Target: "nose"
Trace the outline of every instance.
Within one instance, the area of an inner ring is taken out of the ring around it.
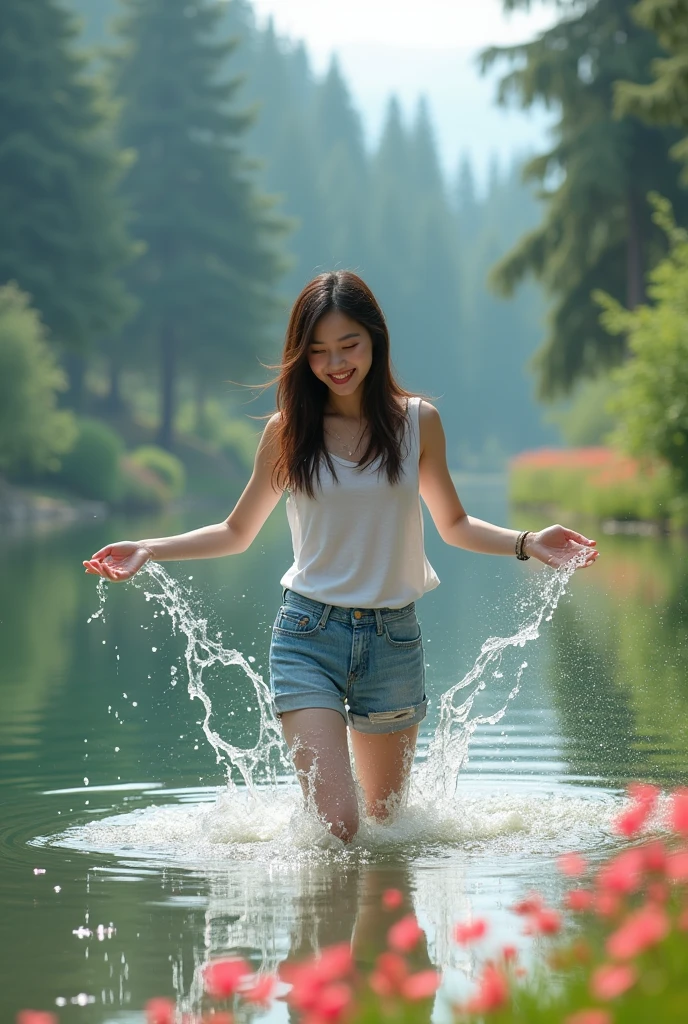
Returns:
[[[332,352],[328,360],[328,370],[335,371],[347,362],[342,352]]]

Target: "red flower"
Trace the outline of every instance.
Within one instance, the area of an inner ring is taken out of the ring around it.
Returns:
[[[637,834],[644,825],[654,809],[659,795],[659,789],[648,784],[634,783],[627,788],[632,801],[631,805],[615,819],[615,830],[628,837]]]
[[[670,930],[670,922],[665,910],[661,907],[654,903],[647,903],[644,907],[630,914],[617,930],[608,939],[606,945],[607,952],[612,956],[618,959],[628,959],[635,956],[664,939]]]
[[[636,891],[641,883],[644,864],[644,854],[642,849],[637,848],[624,851],[603,866],[599,872],[597,878],[598,885],[601,889],[619,893],[630,893]]]
[[[502,950],[502,956],[506,964],[507,963],[511,963],[515,961],[518,957],[518,953],[517,948],[513,945],[508,944],[504,946]]]
[[[145,1006],[146,1018],[146,1024],[173,1024],[175,1013],[175,1003],[169,999],[163,998],[155,998],[148,1001]]]
[[[404,953],[408,952],[414,948],[423,934],[422,928],[420,928],[414,915],[410,914],[403,918],[391,927],[388,932],[388,943],[392,949]]]
[[[409,976],[402,984],[401,989],[401,993],[404,998],[411,1001],[416,1001],[428,998],[435,994],[440,984],[440,976],[438,972],[429,969]]]
[[[276,984],[276,979],[273,975],[265,974],[260,976],[256,976],[247,988],[242,988],[241,994],[244,999],[249,1002],[262,1005],[267,1005],[271,1000]]]
[[[501,1008],[506,1004],[509,994],[508,980],[502,971],[493,964],[488,962],[484,967],[478,982],[478,991],[466,1005],[466,1013],[481,1013]]]
[[[409,974],[406,962],[398,953],[386,952],[377,957],[375,969],[369,979],[369,984],[375,993],[385,999],[399,994],[403,983]]]
[[[637,979],[637,971],[631,965],[616,965],[608,964],[597,968],[592,975],[591,984],[591,990],[594,996],[601,999],[608,1000],[616,998],[631,987]]]
[[[247,962],[238,958],[229,958],[209,963],[205,968],[204,972],[205,988],[210,996],[217,999],[228,998],[236,993],[242,980],[252,973],[251,968]]]
[[[674,852],[668,855],[666,863],[666,875],[668,879],[674,882],[684,882],[688,881],[688,850]]]
[[[16,1019],[16,1024],[58,1024],[58,1016],[50,1012],[30,1010],[24,1010],[19,1012]]]
[[[403,894],[399,889],[389,888],[383,893],[382,902],[384,909],[389,910],[399,909],[403,902]]]
[[[234,1024],[234,1018],[233,1014],[227,1011],[218,1011],[220,1012],[215,1012],[211,1015],[203,1017],[202,1024]],[[182,1019],[182,1024],[194,1024],[196,1018],[188,1017],[184,1016]]]
[[[594,899],[593,893],[585,889],[575,889],[568,892],[565,897],[565,906],[572,911],[587,911],[592,907]]]
[[[563,874],[570,877],[577,877],[583,874],[587,868],[587,861],[580,854],[571,852],[560,856],[557,861],[559,871]]]
[[[578,1012],[568,1017],[564,1020],[563,1024],[612,1024],[612,1016],[608,1011],[600,1009],[586,1009]]]
[[[677,832],[684,835],[688,835],[688,788],[680,788],[674,792],[671,800],[670,811],[670,819],[671,827]]]
[[[455,926],[454,935],[455,941],[463,946],[480,940],[486,935],[488,928],[487,922],[483,919],[476,919],[475,921],[463,924],[459,924]]]

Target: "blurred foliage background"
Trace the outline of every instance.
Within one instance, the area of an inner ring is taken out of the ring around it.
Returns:
[[[271,23],[259,22],[247,0],[5,0],[0,30],[0,471],[11,483],[128,506],[158,507],[188,491],[198,497],[225,494],[227,480],[246,476],[271,394],[245,388],[269,380],[292,300],[312,275],[341,266],[360,272],[376,292],[390,321],[395,364],[404,384],[435,399],[445,420],[453,469],[498,472],[513,454],[544,445],[601,444],[616,427],[613,444],[669,465],[676,490],[686,490],[688,423],[682,373],[645,373],[645,366],[684,366],[687,275],[682,228],[688,218],[685,163],[688,159],[688,7],[684,0],[558,0],[558,23],[528,43],[484,51],[482,68],[501,68],[500,102],[549,108],[557,114],[549,151],[492,168],[486,186],[478,188],[470,156],[464,156],[450,181],[441,169],[430,109],[422,98],[411,120],[391,95],[381,137],[371,146],[336,57],[323,75],[314,72],[304,43],[279,37]],[[529,7],[529,0],[504,0],[505,10]]]

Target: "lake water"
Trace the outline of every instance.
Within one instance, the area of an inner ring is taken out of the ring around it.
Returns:
[[[643,778],[668,787],[688,782],[688,548],[680,540],[599,535],[602,557],[594,567],[573,577],[550,622],[545,613],[538,637],[507,649],[483,671],[469,721],[507,709],[498,721],[451,734],[453,753],[471,739],[456,787],[428,779],[427,751],[436,733],[441,696],[469,672],[488,637],[512,637],[542,606],[551,573],[543,567],[448,549],[428,527],[427,550],[443,584],[418,604],[426,644],[429,714],[420,736],[415,794],[397,823],[366,828],[347,849],[303,815],[294,783],[278,759],[255,768],[256,790],[250,798],[237,770],[233,787],[203,729],[204,707],[187,693],[186,636],[174,627],[155,578],[141,576],[140,585],[110,586],[101,606],[95,579],[81,574],[80,561],[110,539],[178,532],[214,518],[198,511],[147,522],[103,521],[39,535],[5,535],[0,546],[0,757],[2,762],[0,848],[1,1019],[10,1021],[21,1006],[56,1010],[64,1022],[142,1022],[141,1006],[155,994],[175,997],[182,1012],[199,1008],[201,966],[212,956],[231,951],[248,957],[256,969],[269,969],[331,943],[352,940],[357,959],[368,963],[383,948],[388,920],[379,908],[382,891],[399,887],[427,934],[416,961],[440,966],[446,976],[433,1016],[442,1022],[447,999],[464,993],[475,962],[450,942],[453,922],[486,912],[493,924],[493,941],[515,937],[509,905],[534,886],[556,901],[566,885],[555,870],[558,853],[577,848],[596,861],[620,844],[610,827],[628,780]],[[166,564],[166,570],[180,585],[192,623],[223,651],[236,648],[252,671],[265,678],[270,630],[280,598],[279,577],[291,558],[285,511],[278,509],[249,553],[226,560]],[[255,686],[240,663],[205,667],[201,681],[213,710],[207,726],[230,746],[250,750],[260,737]],[[511,521],[499,481],[466,481],[459,490],[472,513],[502,523]],[[258,1017],[287,1021],[286,1007],[279,1002]]]

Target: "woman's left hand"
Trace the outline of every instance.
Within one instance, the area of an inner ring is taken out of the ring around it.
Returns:
[[[580,564],[577,568],[587,567],[593,563],[600,554],[595,547],[596,541],[585,537],[574,531],[559,525],[553,525],[541,531],[529,534],[525,543],[525,553],[537,559],[553,568],[558,568],[568,562],[573,557],[580,556]]]

